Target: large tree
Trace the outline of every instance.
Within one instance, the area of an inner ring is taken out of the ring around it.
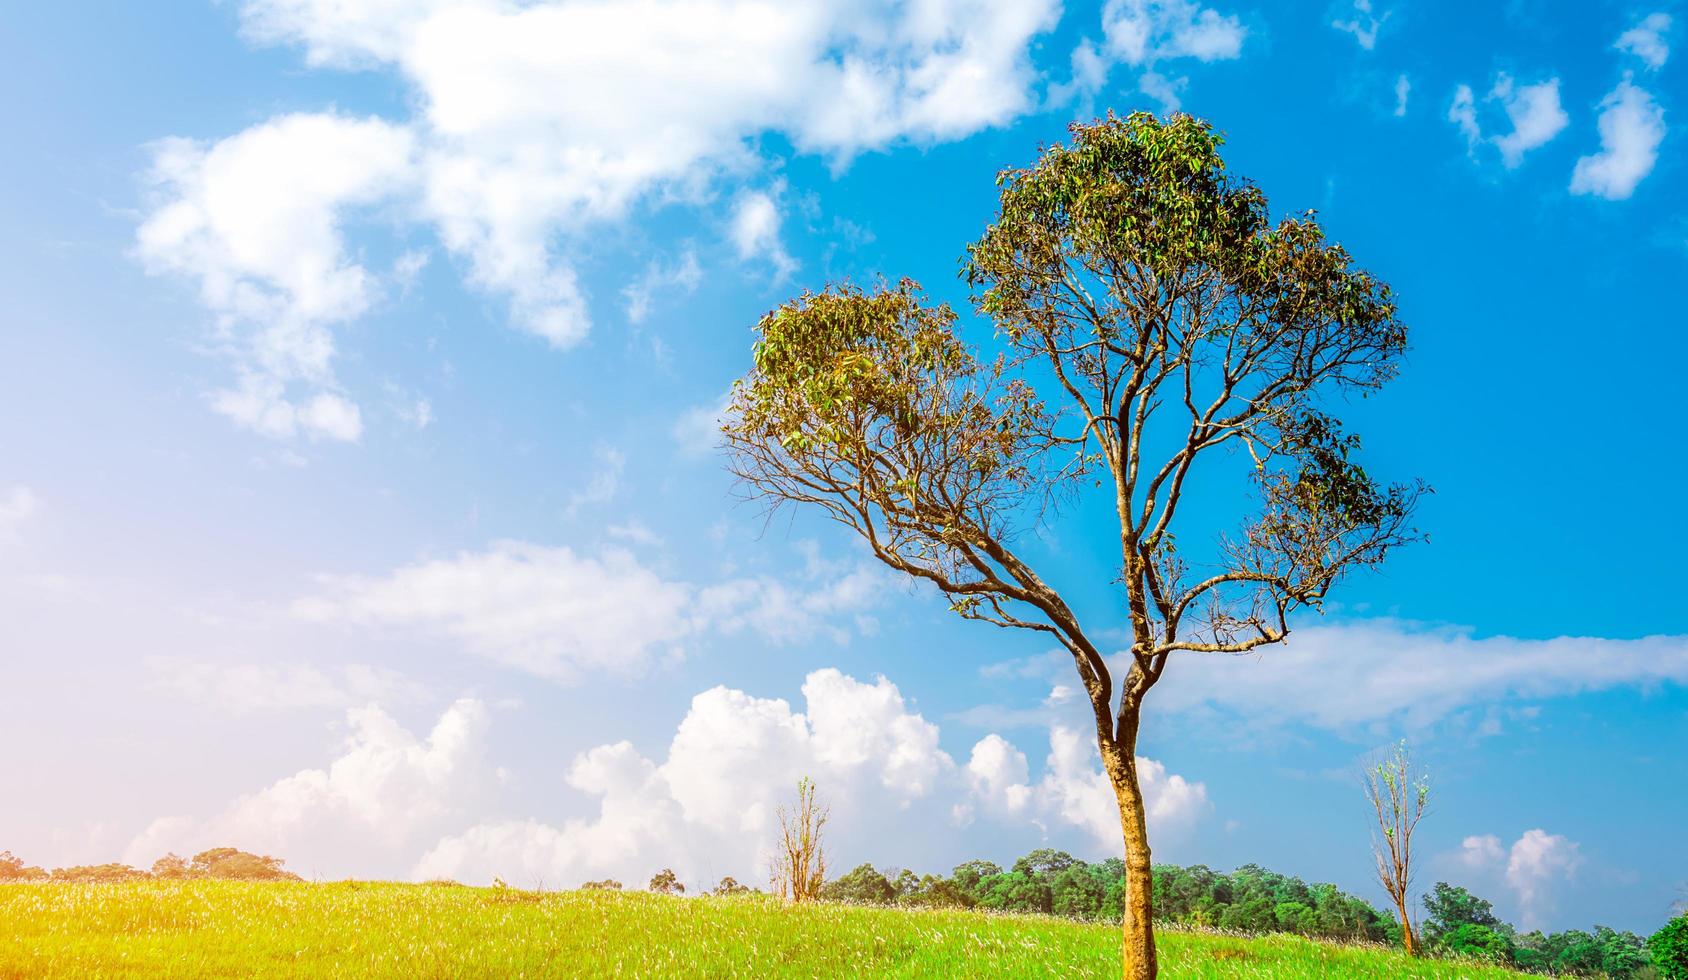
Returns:
[[[942,590],[960,616],[1046,635],[1069,651],[1089,700],[1102,761],[1117,796],[1125,847],[1124,961],[1128,978],[1156,975],[1151,916],[1151,859],[1135,754],[1142,703],[1176,653],[1240,653],[1283,640],[1295,610],[1317,606],[1347,571],[1381,562],[1390,548],[1416,537],[1409,521],[1420,486],[1380,486],[1354,461],[1358,443],[1329,411],[1343,396],[1375,390],[1394,376],[1408,339],[1387,286],[1354,266],[1344,248],[1327,242],[1312,214],[1272,222],[1263,193],[1224,170],[1218,133],[1201,120],[1140,114],[1073,126],[1071,144],[1048,147],[1031,167],[1001,173],[999,213],[964,259],[978,312],[995,324],[1000,352],[987,359],[962,340],[951,308],[930,303],[911,280],[870,291],[846,284],[804,294],[760,318],[752,370],[737,385],[724,428],[734,471],[756,499],[813,506],[861,535],[879,561]],[[1024,534],[1091,491],[1108,494],[1119,532],[1093,544],[1113,553],[1118,600],[1106,623],[1129,625],[1130,643],[1115,659],[1022,549]],[[1243,480],[1255,501],[1226,534],[1211,526],[1189,558],[1174,543],[1199,540],[1182,508],[1192,481]]]

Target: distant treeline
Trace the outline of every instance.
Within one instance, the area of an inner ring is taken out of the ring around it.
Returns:
[[[1122,914],[1123,864],[1118,858],[1090,864],[1061,851],[1039,848],[1005,869],[990,861],[970,861],[957,866],[948,877],[861,865],[824,885],[823,899],[878,905],[963,907],[1045,914],[1116,923]],[[1598,926],[1593,932],[1521,933],[1494,915],[1491,903],[1440,881],[1423,900],[1427,916],[1422,924],[1423,940],[1432,953],[1475,958],[1538,973],[1619,978],[1687,977],[1688,959],[1688,916],[1678,917],[1647,941],[1634,933]],[[1250,864],[1225,874],[1203,867],[1156,866],[1153,870],[1155,916],[1159,922],[1254,934],[1292,933],[1316,938],[1400,945],[1400,928],[1394,918],[1330,884],[1312,884]]]
[[[149,879],[173,880],[212,879],[260,881],[301,881],[301,877],[282,869],[284,860],[272,857],[256,855],[229,847],[208,849],[187,860],[172,853],[159,858],[148,871],[118,863],[56,868],[49,872],[39,867],[27,865],[9,851],[0,851],[0,882],[50,881],[55,882],[102,883]]]

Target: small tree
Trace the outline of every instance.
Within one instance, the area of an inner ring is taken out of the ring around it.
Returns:
[[[602,879],[584,882],[581,886],[583,890],[598,890],[617,891],[622,890],[623,887],[620,881],[613,879]]]
[[[27,866],[22,859],[16,857],[9,851],[0,851],[0,881],[28,881],[45,879],[49,874],[43,869],[36,866]]]
[[[724,876],[715,888],[711,890],[711,894],[717,896],[730,896],[750,893],[751,889],[739,883],[731,876]]]
[[[735,471],[753,498],[814,508],[860,535],[880,562],[939,589],[960,616],[1036,633],[1068,650],[1088,700],[1101,761],[1115,792],[1124,845],[1123,959],[1127,978],[1154,977],[1151,855],[1136,755],[1144,699],[1176,654],[1247,652],[1285,639],[1296,611],[1317,608],[1351,570],[1378,565],[1394,547],[1418,537],[1409,520],[1421,486],[1376,483],[1357,463],[1358,438],[1344,432],[1332,409],[1393,379],[1408,341],[1388,286],[1354,265],[1309,214],[1273,222],[1263,192],[1226,172],[1217,132],[1198,119],[1138,114],[1072,126],[1073,144],[1049,147],[1031,167],[1001,173],[998,214],[967,252],[963,270],[979,311],[997,327],[1000,357],[981,357],[960,337],[950,308],[929,304],[912,280],[870,292],[846,285],[795,298],[759,320],[752,369],[737,385],[723,428]],[[1019,545],[1065,501],[1090,488],[1118,521],[1118,534],[1082,536],[1097,547],[1130,641],[1118,661]],[[1255,508],[1191,530],[1193,520],[1222,510],[1180,508],[1194,484],[1227,478],[1256,497]]]
[[[1427,774],[1414,767],[1407,746],[1403,740],[1390,755],[1366,773],[1364,786],[1367,798],[1373,807],[1378,828],[1373,845],[1378,880],[1395,906],[1400,917],[1403,946],[1410,955],[1418,954],[1409,900],[1412,877],[1412,837],[1428,806],[1429,788]]]
[[[675,873],[671,869],[665,868],[653,875],[648,885],[648,890],[654,893],[672,895],[683,894],[686,888],[678,879]]]
[[[775,893],[795,903],[810,901],[820,897],[825,883],[825,860],[822,838],[823,829],[828,817],[828,809],[817,803],[814,782],[805,776],[797,785],[797,800],[794,807],[780,806],[777,811],[779,833],[772,875],[772,885]]]
[[[891,905],[898,899],[898,891],[894,884],[881,872],[868,863],[864,863],[837,879],[825,884],[821,893],[822,897],[832,901],[864,905]]]

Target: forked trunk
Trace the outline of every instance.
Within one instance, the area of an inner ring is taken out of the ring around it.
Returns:
[[[1145,821],[1145,809],[1136,768],[1134,745],[1115,746],[1104,743],[1101,747],[1104,764],[1115,792],[1119,808],[1125,845],[1125,887],[1122,928],[1123,950],[1123,977],[1127,980],[1152,980],[1158,973],[1152,918],[1152,863]]]

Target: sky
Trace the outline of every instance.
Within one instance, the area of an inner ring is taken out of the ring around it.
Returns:
[[[1682,595],[1684,457],[1678,450],[1688,220],[1679,128],[1684,13],[1673,3],[1526,3],[964,0],[516,2],[512,0],[229,0],[223,3],[14,5],[0,39],[8,149],[0,169],[0,654],[8,706],[0,715],[0,847],[48,867],[235,846],[280,856],[307,877],[439,878],[563,888],[607,875],[635,885],[667,866],[693,887],[763,879],[774,810],[810,774],[831,806],[831,863],[936,870],[1052,845],[1096,861],[1122,848],[1070,663],[1037,639],[955,619],[940,598],[875,566],[863,546],[809,513],[764,514],[736,497],[712,431],[730,383],[748,369],[753,322],[777,303],[830,282],[915,278],[988,350],[991,325],[973,315],[957,260],[994,214],[996,172],[1029,163],[1074,121],[1136,110],[1192,112],[1224,132],[1230,170],[1259,183],[1279,216],[1316,209],[1329,235],[1396,290],[1413,347],[1399,381],[1344,410],[1372,472],[1434,485],[1420,516],[1429,538],[1343,585],[1324,614],[1301,617],[1286,645],[1250,657],[1176,660],[1149,699],[1140,746],[1156,860],[1229,869],[1248,862],[1340,886],[1379,903],[1358,772],[1403,737],[1433,778],[1417,884],[1465,884],[1523,927],[1656,929],[1687,890],[1688,625]],[[1124,636],[1107,557],[1108,512],[1078,504],[1041,529],[1026,550],[1098,635]],[[1196,508],[1223,513],[1232,487],[1193,490]]]

